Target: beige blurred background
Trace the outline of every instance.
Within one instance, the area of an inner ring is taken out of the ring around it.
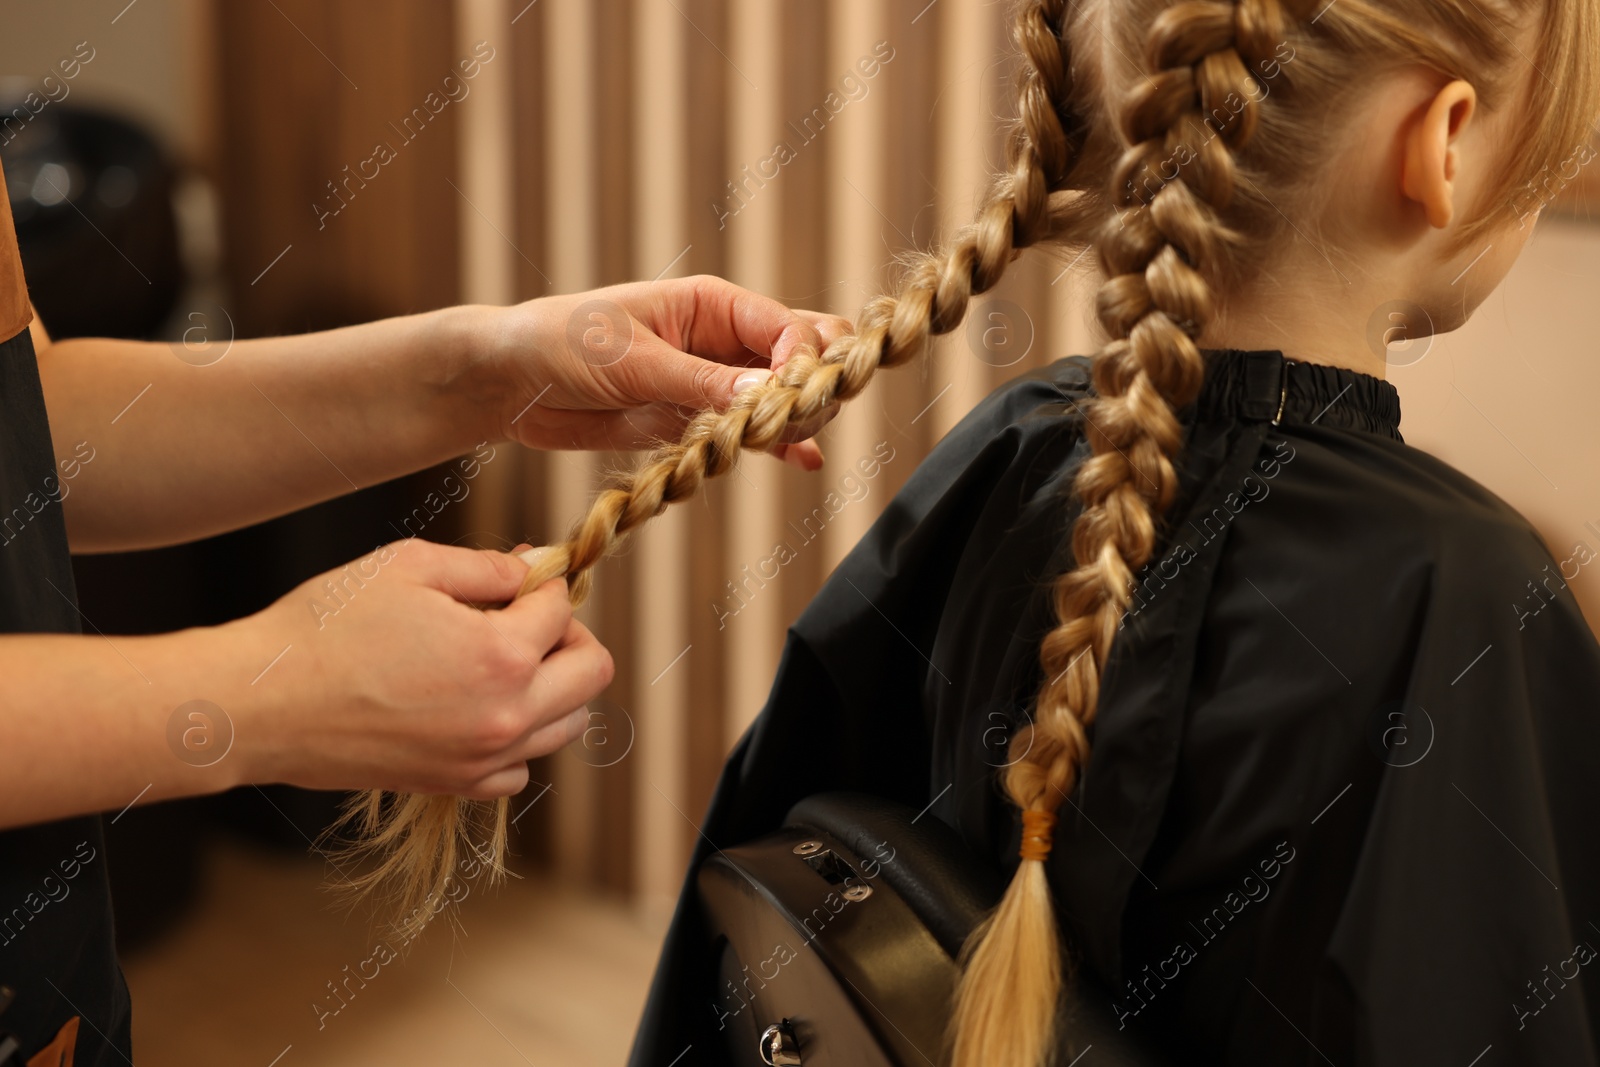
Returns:
[[[297,330],[460,302],[504,303],[625,280],[714,272],[796,304],[850,315],[887,280],[890,259],[965,220],[1001,150],[997,118],[1010,114],[1006,4],[956,0],[87,0],[70,5],[12,5],[0,43],[0,74],[36,80],[85,39],[97,54],[73,85],[73,100],[129,115],[157,133],[189,173],[190,221],[220,251],[212,289],[244,334]],[[442,929],[317,1025],[332,983],[371,950],[367,919],[329,910],[322,859],[225,842],[208,851],[198,901],[163,939],[127,956],[141,1064],[615,1064],[625,1056],[666,916],[723,755],[762,705],[787,624],[937,439],[994,385],[1031,366],[1090,349],[1090,280],[1045,256],[1032,256],[974,310],[979,327],[943,341],[931,363],[885,376],[823,435],[829,465],[813,477],[758,459],[652,525],[602,571],[586,619],[615,651],[620,669],[585,744],[540,764],[516,810],[523,879],[502,892],[474,892],[455,931]],[[1595,202],[1575,193],[1542,224],[1521,264],[1466,330],[1407,353],[1392,376],[1404,396],[1407,439],[1459,465],[1534,518],[1562,558],[1578,540],[1600,551],[1600,429],[1590,412],[1600,388],[1600,343],[1587,311],[1600,280],[1600,226],[1585,218]],[[498,547],[557,538],[619,455],[513,455],[502,450],[446,538]],[[411,141],[396,128],[481,41],[493,50],[478,76]],[[771,581],[752,570],[810,519],[823,532]],[[339,185],[379,141],[400,146],[376,180]],[[1592,620],[1600,620],[1600,583],[1586,573],[1572,586]],[[872,481],[845,481],[858,459],[893,454]],[[831,491],[848,501],[819,524],[815,511]],[[791,146],[792,161],[770,165],[777,144]]]

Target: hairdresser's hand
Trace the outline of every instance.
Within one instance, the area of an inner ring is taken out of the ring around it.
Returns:
[[[282,781],[307,787],[441,792],[480,798],[514,794],[527,783],[526,760],[555,751],[581,736],[587,723],[582,705],[610,684],[613,659],[588,630],[573,619],[563,582],[556,580],[513,602],[527,566],[513,555],[414,541],[395,542],[348,566],[310,580],[261,613],[238,623],[262,664],[282,655],[251,687],[269,706],[238,726],[237,752],[250,763],[247,781]],[[481,610],[472,604],[508,605]]]
[[[801,344],[822,348],[853,329],[848,320],[807,311],[798,311],[714,277],[697,277],[650,283],[633,283],[581,294],[542,298],[506,310],[498,346],[504,366],[500,429],[506,437],[536,448],[633,449],[676,438],[694,412],[707,408],[725,409],[738,389],[761,380],[767,371],[780,368]],[[822,455],[811,437],[824,421],[801,429],[777,452],[804,470],[820,467]]]

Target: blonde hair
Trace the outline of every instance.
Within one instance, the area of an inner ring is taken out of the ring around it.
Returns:
[[[1150,558],[1177,485],[1174,463],[1185,437],[1178,412],[1197,396],[1205,368],[1198,342],[1227,292],[1251,282],[1300,216],[1302,233],[1319,217],[1327,142],[1383,72],[1417,64],[1474,85],[1485,109],[1528,108],[1506,152],[1510,163],[1461,226],[1460,249],[1507,221],[1500,213],[1586,142],[1600,107],[1600,0],[1114,0],[1021,0],[1014,32],[1023,59],[1008,164],[976,218],[939,253],[913,256],[895,295],[879,296],[861,312],[856,335],[796,356],[768,383],[739,395],[726,413],[702,412],[682,436],[598,498],[567,541],[549,551],[528,575],[523,591],[565,574],[575,601],[586,596],[592,568],[631,530],[730,468],[741,449],[766,450],[786,431],[861,393],[877,369],[905,364],[961,323],[971,297],[994,287],[1020,248],[1096,246],[1104,279],[1096,311],[1109,340],[1095,356],[1084,430],[1093,453],[1075,477],[1082,510],[1070,533],[1076,566],[1056,579],[1051,592],[1058,623],[1040,648],[1043,682],[1030,724],[1012,740],[1021,756],[1003,772],[1005,793],[1024,815],[1020,863],[1002,901],[968,943],[950,1038],[954,1067],[1038,1067],[1055,1052],[1063,957],[1045,865],[1055,810],[1071,792],[1086,760],[1101,678],[1138,572]],[[362,884],[394,883],[408,906],[444,892],[463,825],[489,833],[497,857],[504,841],[505,803],[410,797],[387,803],[373,794],[356,813],[385,859]],[[1525,56],[1516,39],[1542,15],[1535,51]],[[1561,78],[1560,93],[1536,92],[1552,76]]]

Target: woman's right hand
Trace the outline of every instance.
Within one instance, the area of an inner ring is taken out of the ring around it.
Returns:
[[[572,614],[564,581],[556,579],[513,601],[528,566],[514,555],[409,540],[392,543],[351,564],[307,581],[256,616],[228,625],[268,669],[253,683],[244,721],[237,721],[236,753],[243,759],[246,780],[327,789],[380,789],[486,798],[515,794],[528,780],[526,760],[555,751],[581,736],[587,722],[583,704],[607,687],[614,673],[611,655]]]

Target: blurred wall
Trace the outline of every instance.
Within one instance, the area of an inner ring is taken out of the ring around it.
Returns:
[[[57,74],[56,62],[71,57],[80,42],[87,42],[95,56],[69,84],[67,100],[108,109],[142,122],[190,163],[207,157],[210,147],[212,85],[210,0],[83,0],[67,3],[7,5],[4,34],[0,34],[0,79],[16,79],[37,86],[46,75]]]
[[[1579,544],[1600,556],[1600,420],[1595,413],[1600,391],[1600,335],[1588,313],[1600,282],[1600,213],[1575,212],[1544,218],[1512,273],[1463,330],[1417,346],[1390,375],[1403,396],[1403,431],[1409,443],[1434,454],[1473,476],[1536,523],[1558,562],[1575,558]],[[1600,581],[1593,566],[1583,566],[1569,585],[1592,626],[1600,625]],[[1535,605],[1508,596],[1504,611],[1532,611]],[[1583,203],[1600,208],[1599,198]]]
[[[368,0],[248,0],[215,6],[217,64],[214,93],[221,116],[216,170],[222,195],[233,318],[244,335],[305,331],[439,307],[459,301],[458,233],[466,208],[459,195],[463,120],[480,104],[476,79],[461,79],[458,103],[440,90],[462,59],[472,60],[470,45],[456,41],[456,6],[449,0],[420,0],[378,5]]]

